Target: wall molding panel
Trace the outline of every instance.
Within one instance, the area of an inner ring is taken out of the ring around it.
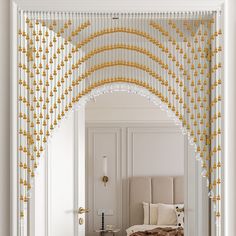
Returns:
[[[121,157],[121,133],[120,129],[116,128],[104,128],[89,128],[87,131],[87,146],[92,147],[91,149],[87,149],[86,160],[87,179],[86,183],[87,189],[87,200],[88,198],[87,206],[93,213],[87,215],[87,231],[88,235],[92,234],[94,230],[99,228],[101,224],[101,216],[97,215],[99,210],[105,210],[105,216],[106,224],[110,224],[110,222],[116,225],[117,227],[122,228],[122,218],[119,216],[122,216],[122,183],[121,166],[122,162]],[[105,187],[101,180],[102,176],[102,155],[106,155],[108,159],[108,171],[109,181]],[[104,138],[107,143],[107,148],[110,149],[105,151],[103,149],[98,150],[101,143],[100,143]],[[108,205],[112,203],[112,209],[103,205],[104,201],[106,201]],[[104,198],[102,202],[100,201]],[[114,212],[109,212],[111,210]],[[97,197],[99,194],[99,198]]]

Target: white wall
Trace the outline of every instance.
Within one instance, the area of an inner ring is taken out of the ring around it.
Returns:
[[[225,92],[224,90],[225,98],[225,133],[224,135],[225,141],[224,145],[225,149],[225,167],[224,171],[225,175],[225,195],[223,199],[225,200],[225,212],[223,213],[225,217],[225,235],[227,236],[236,231],[236,226],[235,222],[236,216],[236,170],[235,172],[236,166],[236,147],[235,143],[236,137],[236,96],[236,79],[235,81],[236,73],[236,16],[235,12],[236,8],[236,0],[226,0],[225,11],[226,9],[225,16]]]
[[[98,123],[99,122],[107,123],[112,122],[150,122],[154,123],[161,122],[168,122],[172,123],[166,113],[161,110],[151,102],[147,99],[136,94],[129,94],[126,92],[117,92],[110,94],[105,94],[96,98],[95,101],[90,101],[86,106],[86,123],[94,122]]]
[[[10,73],[10,65],[9,63],[10,59],[9,55],[10,51],[10,42],[9,35],[10,31],[9,29],[10,25],[9,22],[10,18],[9,14],[9,10],[10,0],[0,0],[0,236],[6,236],[10,235],[10,171]]]

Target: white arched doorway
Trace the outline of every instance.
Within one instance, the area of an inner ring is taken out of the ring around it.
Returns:
[[[81,165],[85,167],[85,144],[85,114],[84,110],[87,103],[99,96],[120,92],[124,92],[144,97],[147,100],[157,109],[162,109],[166,115],[168,113],[158,98],[145,88],[133,84],[125,83],[111,83],[93,89],[92,91],[82,97],[80,101],[75,108],[62,123],[60,129],[56,130],[50,142],[43,162],[39,170],[38,178],[36,180],[35,193],[35,198],[36,216],[33,211],[31,221],[32,229],[36,236],[41,235],[46,231],[49,236],[59,232],[63,234],[63,230],[70,231],[72,235],[76,235],[78,228],[78,215],[73,213],[73,209],[76,210],[81,206],[85,206],[85,169],[81,168]],[[200,176],[201,172],[201,164],[195,160],[194,147],[190,146],[186,135],[184,139],[184,154],[185,195],[185,235],[208,235],[209,225],[208,199],[207,194],[206,181]],[[182,133],[181,129],[174,123],[172,115],[172,120],[169,124],[172,130],[176,132]],[[64,227],[60,228],[59,221],[64,218]],[[67,208],[67,213],[62,211]],[[169,116],[165,119],[171,119]],[[74,165],[78,167],[77,171]],[[56,194],[61,196],[57,198]],[[63,201],[57,200],[63,198]],[[79,158],[75,159],[78,154]]]

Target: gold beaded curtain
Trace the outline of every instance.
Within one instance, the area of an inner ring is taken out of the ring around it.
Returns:
[[[202,175],[208,179],[209,194],[215,207],[217,217],[220,217],[221,167],[221,118],[222,48],[221,43],[220,12],[164,13],[80,13],[46,12],[29,12],[19,11],[18,20],[18,109],[18,138],[19,190],[20,217],[24,218],[36,170],[39,165],[49,138],[68,112],[74,109],[80,98],[95,88],[111,83],[121,83],[134,84],[149,91],[158,97],[165,109],[173,114],[177,123],[181,125],[183,133],[187,133],[190,143],[194,145],[196,150],[196,158],[200,160],[202,165]]]

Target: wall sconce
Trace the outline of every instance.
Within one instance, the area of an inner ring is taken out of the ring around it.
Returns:
[[[106,185],[109,180],[108,176],[107,175],[107,156],[104,155],[103,158],[103,174],[102,181],[104,184],[105,187]]]

